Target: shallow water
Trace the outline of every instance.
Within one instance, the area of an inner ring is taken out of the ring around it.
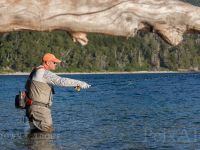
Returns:
[[[200,74],[187,74],[173,73],[171,74],[133,74],[101,75],[67,75],[67,77],[83,80],[88,82],[93,86],[89,89],[78,92],[74,91],[73,88],[64,88],[56,87],[56,91],[52,108],[52,113],[55,131],[51,134],[30,134],[27,120],[24,120],[24,111],[15,109],[14,104],[14,98],[16,93],[23,88],[27,76],[0,76],[0,150],[8,149],[17,150],[40,149],[45,149],[49,150],[53,149],[80,150],[101,150],[105,149],[112,150],[147,149],[169,150],[200,149],[200,122],[199,118],[200,108]]]

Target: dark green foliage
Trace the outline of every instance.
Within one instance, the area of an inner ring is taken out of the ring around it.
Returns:
[[[181,0],[189,3],[190,3],[197,6],[200,6],[200,1],[198,0]]]
[[[81,72],[85,71],[89,72],[96,71],[127,71],[150,70],[169,70],[186,69],[195,70],[199,68],[200,64],[200,44],[199,35],[188,35],[184,37],[185,40],[178,47],[172,47],[167,44],[157,36],[151,33],[139,33],[136,37],[128,39],[121,37],[115,37],[102,35],[90,34],[88,37],[90,41],[88,45],[84,47],[73,42],[66,32],[56,32],[47,33],[35,32],[19,32],[1,35],[0,40],[0,71],[30,71],[35,66],[39,65],[41,62],[41,58],[45,52],[49,52],[53,53],[62,60],[62,64],[58,67],[58,71],[65,72]]]

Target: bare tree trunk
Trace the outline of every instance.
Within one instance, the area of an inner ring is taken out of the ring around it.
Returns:
[[[163,39],[172,45],[178,45],[182,40],[183,34],[187,31],[200,31],[200,8],[178,0],[0,0],[0,32],[9,32],[23,30],[45,31],[60,30],[64,30],[70,32],[74,41],[78,41],[83,45],[87,44],[88,41],[85,33],[90,32],[108,34],[118,36],[132,37],[140,30],[146,30],[158,33]]]

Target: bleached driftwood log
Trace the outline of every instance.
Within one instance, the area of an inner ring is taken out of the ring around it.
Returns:
[[[68,31],[72,36],[73,40],[79,42],[83,45],[87,44],[88,41],[85,33],[91,32],[107,34],[118,36],[132,37],[140,30],[146,30],[158,33],[163,39],[172,45],[178,45],[182,40],[183,34],[188,31],[200,32],[200,8],[177,0],[0,0],[0,32],[9,32],[23,30],[45,31],[60,30]]]

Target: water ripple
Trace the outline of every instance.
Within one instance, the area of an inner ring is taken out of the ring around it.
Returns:
[[[170,150],[174,149],[179,150],[198,149],[200,146],[200,123],[199,119],[200,107],[200,74],[189,74],[139,74],[97,75],[71,75],[65,77],[70,77],[84,80],[92,84],[91,88],[87,90],[82,90],[76,93],[73,88],[62,88],[56,87],[56,94],[53,101],[52,114],[55,131],[51,136],[55,140],[49,139],[42,140],[38,145],[34,144],[35,139],[29,138],[28,122],[24,120],[24,111],[15,109],[14,104],[14,95],[20,90],[24,88],[24,83],[27,76],[0,76],[0,82],[1,86],[0,91],[1,96],[0,101],[0,149],[22,149],[26,150],[41,147],[48,149],[80,149],[84,150],[89,149],[100,150],[104,149],[115,150],[151,149],[156,150]],[[46,143],[51,143],[48,147]]]

